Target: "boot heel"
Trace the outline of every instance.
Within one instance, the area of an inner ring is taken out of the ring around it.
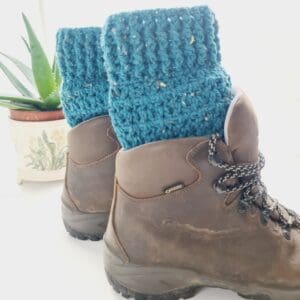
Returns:
[[[101,240],[106,229],[108,218],[108,213],[96,213],[90,214],[72,210],[63,204],[62,207],[62,214],[63,222],[67,231],[71,236],[81,240],[89,240],[96,241]]]
[[[187,299],[195,296],[202,287],[199,283],[198,276],[194,271],[171,268],[159,267],[150,267],[135,265],[130,263],[126,264],[118,257],[112,253],[112,252],[104,242],[104,262],[106,274],[109,281],[115,291],[119,293],[126,298],[133,298],[137,300],[168,300]]]

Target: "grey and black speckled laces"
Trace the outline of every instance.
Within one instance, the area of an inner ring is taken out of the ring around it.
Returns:
[[[213,134],[209,140],[208,155],[209,164],[222,169],[226,172],[217,179],[214,185],[215,190],[219,193],[228,193],[241,191],[238,209],[240,213],[244,214],[253,206],[257,207],[261,213],[261,220],[263,224],[268,224],[269,219],[279,224],[283,231],[284,236],[289,240],[291,229],[295,228],[300,229],[300,217],[293,211],[285,207],[269,196],[266,188],[262,182],[260,172],[265,164],[265,160],[262,154],[260,152],[257,163],[228,164],[220,159],[217,154],[216,145],[220,138],[219,134]]]

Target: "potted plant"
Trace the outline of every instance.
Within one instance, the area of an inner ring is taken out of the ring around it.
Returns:
[[[31,68],[16,58],[0,52],[1,55],[16,66],[19,71],[23,74],[32,88],[30,89],[24,84],[0,61],[0,68],[15,88],[21,94],[17,96],[0,95],[0,106],[8,108],[10,112],[10,122],[12,135],[16,150],[17,156],[17,179],[19,183],[25,181],[47,181],[60,180],[64,178],[66,159],[66,135],[67,127],[61,107],[59,94],[60,78],[55,58],[51,67],[47,57],[31,25],[26,16],[22,14],[23,19],[28,37],[28,41],[22,37],[23,40],[29,52],[31,60]]]

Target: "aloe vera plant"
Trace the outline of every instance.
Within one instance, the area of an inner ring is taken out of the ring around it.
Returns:
[[[18,70],[22,73],[28,82],[25,84],[20,81],[9,69],[4,63],[0,61],[0,68],[4,74],[19,93],[20,95],[13,96],[3,95],[0,94],[0,106],[11,109],[26,110],[34,110],[47,111],[59,109],[60,107],[59,87],[61,81],[55,58],[51,66],[42,46],[25,14],[22,14],[23,19],[27,33],[28,39],[21,37],[30,55],[31,61],[31,67],[28,66],[21,61],[7,54],[0,52],[1,56],[9,61],[16,66]]]

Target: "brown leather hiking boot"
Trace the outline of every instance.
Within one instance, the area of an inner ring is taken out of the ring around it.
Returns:
[[[295,213],[285,208],[268,195],[260,179],[260,171],[265,161],[258,151],[258,134],[257,121],[251,105],[245,94],[239,92],[229,109],[225,124],[225,142],[216,136],[188,138],[155,142],[124,151],[120,150],[116,160],[116,180],[113,203],[105,239],[104,259],[107,275],[114,288],[126,297],[148,300],[189,298],[194,295],[203,286],[226,288],[235,291],[245,298],[265,300],[300,300],[300,219]]]
[[[101,116],[82,123],[71,130],[68,135],[68,162],[62,199],[62,215],[65,226],[68,232],[73,236],[80,239],[98,240],[102,238],[106,227],[112,199],[115,167],[115,157],[120,147],[111,125],[109,116]]]

